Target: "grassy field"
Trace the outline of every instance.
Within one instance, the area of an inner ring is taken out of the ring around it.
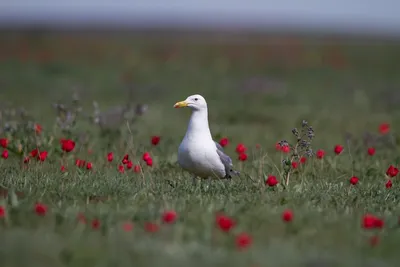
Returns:
[[[55,34],[2,32],[0,36],[0,141],[2,157],[0,161],[0,266],[18,266],[275,266],[331,267],[336,266],[397,266],[400,257],[397,251],[400,241],[399,174],[393,177],[387,174],[388,166],[400,167],[398,126],[400,121],[400,47],[398,42],[388,40],[346,39],[336,37],[200,35],[107,35],[84,33]],[[222,181],[192,185],[190,174],[183,172],[177,164],[177,149],[186,131],[190,110],[173,108],[174,103],[196,93],[203,95],[208,102],[210,127],[215,139],[229,138],[225,149],[241,174],[230,182]],[[303,119],[313,127],[315,135],[309,147],[319,156],[306,157],[306,163],[299,162],[305,151],[291,149],[287,154],[275,146],[282,139],[296,147],[297,140],[292,131],[294,127],[301,131]],[[247,161],[238,161],[237,144],[246,146]],[[273,187],[265,183],[269,176],[275,176],[279,183]],[[142,159],[145,152],[151,153],[152,166]],[[151,143],[153,135],[161,137],[157,146]],[[340,154],[334,154],[336,145],[344,146]],[[74,141],[75,147],[71,142],[62,144],[62,138]]]

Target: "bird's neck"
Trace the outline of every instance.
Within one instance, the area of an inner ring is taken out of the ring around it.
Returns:
[[[207,110],[194,110],[191,115],[189,122],[188,128],[187,135],[188,138],[192,138],[196,135],[207,136],[211,139],[212,139],[211,133],[209,127],[208,118],[208,114]]]

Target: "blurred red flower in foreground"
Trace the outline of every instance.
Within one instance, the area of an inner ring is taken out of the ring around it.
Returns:
[[[34,158],[35,156],[36,158],[39,152],[37,148],[35,149],[33,149],[30,153],[31,157],[33,157]]]
[[[130,169],[134,166],[133,165],[132,161],[129,160],[126,165],[127,170],[128,169]]]
[[[150,153],[146,152],[145,152],[142,157],[143,160],[146,161],[147,161],[147,159],[151,158]]]
[[[293,161],[291,164],[293,169],[297,169],[299,164],[297,161]]]
[[[66,168],[63,164],[60,168],[61,172],[65,172],[66,170]]]
[[[399,173],[399,169],[395,167],[392,165],[390,165],[386,172],[386,176],[387,175],[390,177],[394,177]]]
[[[238,157],[239,160],[242,161],[246,161],[248,157],[246,153],[240,153]]]
[[[368,148],[367,152],[369,156],[373,156],[374,155],[376,150],[374,149],[376,148],[371,147],[369,148]]]
[[[155,146],[159,144],[160,140],[160,136],[152,136],[151,140],[151,144]]]
[[[122,226],[123,230],[126,232],[131,232],[133,229],[133,223],[131,222],[125,222]]]
[[[286,222],[290,222],[292,221],[294,216],[292,211],[290,210],[285,210],[282,214],[282,220]]]
[[[290,146],[286,145],[282,146],[281,147],[281,151],[284,153],[289,153],[290,151]]]
[[[45,216],[47,212],[47,208],[48,210],[47,206],[41,203],[36,203],[35,206],[35,211],[37,215],[41,216]]]
[[[240,143],[237,145],[235,152],[236,151],[238,154],[245,153],[247,149],[244,144]]]
[[[0,206],[0,218],[4,218],[6,214],[6,211],[4,206]]]
[[[70,152],[74,149],[75,145],[75,142],[69,139],[63,139],[60,141],[62,150],[66,152]]]
[[[3,159],[7,159],[9,157],[9,153],[8,150],[5,149],[5,151],[4,149],[1,155],[1,156]]]
[[[158,231],[159,230],[159,226],[157,224],[149,222],[146,222],[145,224],[145,228],[144,226],[146,232],[148,232],[153,233]]]
[[[122,161],[123,164],[127,164],[129,160],[129,155],[127,154],[125,154]]]
[[[109,152],[107,155],[107,160],[108,162],[112,162],[114,158],[114,156],[113,152]]]
[[[152,158],[148,158],[146,161],[146,165],[151,167],[152,165],[153,167],[153,162]]]
[[[228,138],[225,137],[223,138],[219,141],[219,144],[223,147],[227,146],[229,143],[229,142]]]
[[[37,156],[38,160],[42,161],[43,162],[45,161],[48,155],[48,152],[46,151],[41,151],[38,156],[38,158]]]
[[[222,214],[217,214],[216,217],[216,223],[219,229],[224,232],[228,232],[235,226],[235,222],[233,219],[226,215]]]
[[[8,144],[8,142],[9,142],[7,138],[0,138],[0,146],[4,148],[7,148]]]
[[[92,229],[96,230],[100,228],[101,224],[100,220],[96,218],[97,219],[94,219],[92,220],[91,225]]]
[[[279,183],[276,177],[272,175],[268,176],[268,177],[265,182],[265,184],[271,187],[275,186]]]
[[[90,162],[89,161],[86,165],[86,169],[89,170],[91,170],[93,168],[93,164]]]
[[[36,123],[34,126],[34,131],[35,129],[36,134],[41,134],[42,130],[42,126],[41,125]]]
[[[371,214],[367,214],[363,216],[362,221],[362,225],[364,229],[370,229],[379,228],[383,228],[384,224],[384,221],[381,219]]]
[[[358,183],[359,179],[355,176],[354,176],[350,178],[350,182],[352,185],[356,185]]]
[[[141,168],[140,165],[135,165],[133,169],[135,173],[140,173],[141,172]]]
[[[237,248],[241,250],[248,248],[252,243],[252,239],[250,235],[246,233],[241,233],[237,235],[235,240]]]
[[[319,149],[318,151],[317,149],[316,156],[318,159],[322,159],[325,155],[325,151],[321,149]]]
[[[337,145],[334,147],[334,151],[336,155],[337,155],[341,154],[344,149],[345,148],[341,145]]]
[[[175,222],[177,217],[177,213],[174,211],[172,210],[168,210],[170,211],[165,211],[162,216],[162,219],[164,223],[171,224]]]
[[[124,166],[123,165],[119,165],[118,167],[118,171],[121,173],[124,173],[125,171]]]
[[[385,187],[389,189],[389,188],[393,187],[391,186],[393,185],[391,180],[388,180],[385,185]]]
[[[388,123],[382,123],[379,127],[379,131],[381,134],[385,134],[389,133],[390,129],[390,124]]]

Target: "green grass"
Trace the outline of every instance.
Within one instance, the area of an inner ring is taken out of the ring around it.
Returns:
[[[385,189],[386,171],[389,165],[400,166],[398,125],[400,118],[399,94],[400,80],[397,72],[400,62],[399,43],[388,41],[268,37],[250,38],[245,44],[229,39],[224,43],[191,40],[183,38],[166,39],[151,37],[102,37],[67,35],[11,35],[4,32],[0,38],[0,97],[2,103],[14,107],[23,106],[44,129],[39,137],[31,131],[21,131],[14,138],[11,146],[24,141],[23,150],[26,154],[40,142],[40,148],[49,152],[47,160],[41,164],[33,159],[25,168],[19,156],[10,152],[10,158],[0,160],[0,184],[9,194],[0,204],[6,207],[6,217],[1,220],[0,266],[320,266],[395,266],[399,259],[397,248],[400,244],[399,214],[399,177],[393,179],[393,188]],[[190,175],[182,171],[176,163],[177,148],[185,133],[190,111],[172,109],[173,103],[195,93],[201,93],[208,101],[211,130],[216,140],[226,135],[231,141],[226,150],[242,174],[230,182],[220,181],[193,186]],[[300,127],[304,118],[315,130],[312,150],[324,149],[328,155],[322,160],[313,158],[291,175],[289,186],[285,188],[282,161],[285,156],[275,150],[276,142],[285,139],[293,143],[292,127]],[[150,109],[133,123],[121,123],[121,136],[101,136],[98,128],[83,115],[91,115],[94,99],[103,110],[116,105],[146,103]],[[56,114],[50,104],[59,101],[69,104],[74,87],[79,90],[83,112],[68,135],[77,142],[75,150],[62,159],[58,139],[67,135],[55,126]],[[215,214],[221,210],[236,220],[236,225],[230,233],[223,233],[215,226]],[[371,213],[384,219],[386,225],[380,230],[366,230],[362,228],[362,216]],[[116,169],[126,152],[135,164],[142,164],[141,174],[129,170],[122,174]],[[264,92],[257,85],[252,92],[241,90],[241,83],[251,77],[260,77],[268,81]],[[378,136],[378,127],[383,121],[391,124],[390,134],[364,145],[366,131]],[[235,245],[235,237],[240,231],[252,235],[253,243],[248,249],[239,252]],[[234,149],[239,142],[248,146],[248,161],[239,163]],[[175,210],[179,217],[173,225],[162,224],[160,215],[167,210]],[[50,211],[43,217],[35,215],[34,206],[37,201],[47,204]],[[93,162],[93,171],[75,167],[75,157]],[[275,189],[265,186],[264,181],[268,175],[276,175],[280,183]],[[280,216],[285,209],[293,210],[295,220],[285,224]],[[149,233],[143,229],[146,222],[161,224],[159,232]],[[147,167],[141,159],[143,152],[150,152],[154,160],[153,167]],[[341,155],[335,156],[332,149],[338,143],[346,148]],[[133,222],[133,232],[124,232],[122,224],[127,221]],[[162,136],[159,146],[151,146],[150,139],[154,135]],[[80,223],[76,217],[82,211],[88,219],[87,225]],[[115,161],[110,164],[105,160],[109,151],[114,151]],[[370,158],[366,152],[368,146],[376,147],[376,154]],[[348,180],[354,175],[361,179],[357,185],[351,186]],[[91,229],[91,220],[100,219],[100,229]],[[379,243],[372,247],[368,240],[375,235],[379,236]],[[13,121],[2,113],[1,124]],[[86,132],[87,143],[78,138]],[[61,163],[66,166],[67,172],[60,172]],[[129,85],[123,75],[131,76]]]

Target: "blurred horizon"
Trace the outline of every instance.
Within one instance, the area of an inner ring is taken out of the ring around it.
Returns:
[[[397,12],[400,8],[400,2],[392,0],[381,1],[373,0],[367,2],[358,0],[349,2],[344,0],[331,1],[325,0],[310,0],[303,2],[292,0],[272,1],[268,0],[236,1],[211,1],[175,0],[169,1],[168,5],[153,1],[140,0],[133,2],[125,1],[113,2],[109,0],[104,1],[84,0],[73,0],[66,2],[57,2],[46,0],[29,1],[25,0],[18,0],[0,4],[0,29],[43,29],[52,30],[69,29],[73,30],[86,29],[114,30],[123,29],[137,30],[156,29],[246,31],[259,31],[263,32],[274,31],[311,32],[381,36],[400,37],[400,17]]]

